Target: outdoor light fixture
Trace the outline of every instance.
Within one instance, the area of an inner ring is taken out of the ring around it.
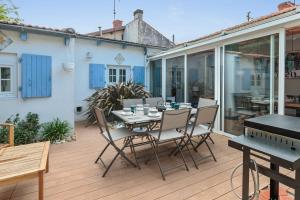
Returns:
[[[89,60],[93,58],[93,54],[92,56],[91,52],[87,52],[86,55],[86,59]]]

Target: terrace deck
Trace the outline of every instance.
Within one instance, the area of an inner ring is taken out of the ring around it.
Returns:
[[[52,200],[68,199],[77,200],[103,200],[124,199],[137,200],[141,199],[146,200],[152,200],[156,199],[165,200],[179,200],[183,199],[192,200],[228,199],[232,200],[237,199],[230,190],[230,175],[234,167],[241,162],[242,155],[240,152],[228,147],[227,144],[228,139],[223,136],[215,134],[212,136],[216,144],[212,145],[212,148],[215,153],[218,162],[214,162],[213,159],[208,159],[202,162],[199,166],[199,170],[195,169],[191,161],[189,161],[190,172],[186,172],[184,168],[179,168],[171,172],[166,175],[166,181],[162,180],[156,163],[153,160],[146,165],[141,161],[141,170],[132,167],[119,158],[115,163],[105,178],[101,178],[103,168],[98,164],[93,163],[105,142],[98,133],[97,127],[86,127],[82,124],[76,124],[77,141],[63,144],[51,145],[50,152],[50,169],[49,173],[45,175],[45,200]],[[0,200],[32,200],[37,199],[38,187],[38,181],[34,179],[16,184],[0,187]],[[163,165],[173,165],[179,158],[164,156],[162,160]],[[234,183],[237,187],[237,191],[240,192],[241,180],[241,170],[234,179]],[[115,153],[113,149],[109,149],[104,156],[104,161],[108,161]],[[209,155],[207,150],[204,146],[199,148],[202,155]],[[148,149],[137,149],[138,155],[146,154]],[[268,179],[261,177],[261,183],[266,184]],[[287,171],[287,173],[294,174]]]

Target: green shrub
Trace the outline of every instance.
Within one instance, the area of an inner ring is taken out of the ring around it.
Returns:
[[[39,118],[38,114],[33,113],[29,112],[25,117],[25,119],[20,120],[19,114],[17,114],[11,117],[6,120],[7,123],[11,123],[15,125],[14,134],[14,141],[15,145],[26,144],[36,142],[36,139],[40,129]],[[0,130],[0,143],[7,143],[8,139],[8,130],[4,128],[3,128],[1,129]]]
[[[71,128],[68,122],[66,121],[61,121],[61,120],[57,118],[53,120],[53,121],[45,123],[42,126],[42,131],[41,131],[43,139],[46,140],[50,140],[52,143],[56,141],[65,139],[67,135],[71,130]]]
[[[7,144],[8,142],[8,129],[3,127],[0,127],[0,145],[1,143],[4,144],[2,143]]]
[[[94,116],[94,110],[93,112],[94,107],[98,107],[104,110],[105,115],[110,119],[110,117],[111,111],[115,110],[119,110],[123,108],[122,103],[123,99],[138,98],[149,97],[150,96],[148,92],[144,89],[144,86],[135,83],[131,81],[126,82],[128,83],[118,83],[96,91],[88,98],[86,100],[88,103],[88,109],[86,113],[87,117],[88,123],[91,124],[95,123],[96,120]]]

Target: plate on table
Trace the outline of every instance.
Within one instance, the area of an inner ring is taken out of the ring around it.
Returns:
[[[155,117],[160,117],[160,113],[152,114],[150,114],[149,112],[148,117],[152,117],[157,118]]]
[[[132,114],[132,112],[125,112],[123,110],[120,114],[124,116],[131,116]]]

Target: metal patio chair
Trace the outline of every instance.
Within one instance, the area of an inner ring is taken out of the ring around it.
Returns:
[[[188,128],[186,132],[187,139],[186,141],[182,140],[180,144],[184,143],[181,147],[181,149],[189,145],[191,145],[195,151],[204,143],[207,147],[210,152],[210,156],[204,157],[206,158],[212,156],[215,162],[216,161],[217,161],[208,143],[207,144],[207,139],[209,139],[211,132],[212,134],[214,124],[218,110],[219,106],[218,105],[214,105],[212,106],[208,106],[200,108],[197,109],[197,113],[196,114],[194,123],[190,126]],[[198,141],[192,140],[196,137],[200,138],[200,140]],[[194,163],[196,168],[198,168],[195,162]],[[176,155],[178,152],[177,150]],[[202,161],[204,158],[201,159]]]
[[[208,106],[216,105],[217,104],[217,100],[204,98],[199,98],[198,104],[198,108],[200,108]]]
[[[177,131],[180,130],[186,130],[188,123],[190,115],[190,109],[184,109],[180,110],[176,110],[164,111],[162,114],[162,118],[160,128],[159,130],[150,132],[148,133],[148,137],[154,154],[162,176],[163,180],[165,180],[165,177],[164,172],[168,171],[170,170],[181,166],[184,165],[187,171],[189,170],[182,152],[182,150],[179,146],[177,140],[178,140],[182,141],[185,136],[185,135]],[[176,146],[176,148],[180,153],[181,158],[183,162],[183,164],[178,166],[173,167],[169,169],[163,169],[160,162],[159,157],[158,151],[160,143],[161,144],[167,143],[169,142],[174,142]],[[188,148],[188,150],[191,157],[191,153]]]
[[[203,107],[217,105],[217,100],[204,98],[199,98],[198,104],[198,108],[202,108]],[[214,144],[214,143],[213,139],[209,136],[209,140]],[[193,122],[193,119],[192,120]]]
[[[143,99],[142,98],[138,99],[123,99],[122,105],[123,103],[123,108],[130,108],[131,106],[132,105],[143,104]]]
[[[155,107],[163,104],[164,102],[163,98],[161,97],[149,97],[151,98],[146,98],[146,103],[149,104],[150,107]]]
[[[107,125],[107,122],[105,118],[103,110],[95,107],[94,110],[95,117],[101,134],[107,142],[107,144],[96,159],[95,164],[100,160],[103,165],[106,169],[102,176],[103,177],[105,176],[118,156],[119,156],[123,157],[126,161],[132,165],[132,166],[140,168],[137,162],[135,149],[132,141],[135,134],[131,132],[126,128],[121,128],[110,130],[109,129]],[[109,146],[112,146],[117,152],[117,153],[109,164],[107,167],[104,162],[101,158],[102,156]],[[135,160],[137,164],[134,163],[125,155],[124,150],[126,147],[130,147],[133,151]],[[115,141],[124,141],[122,147],[120,148],[116,145]]]

